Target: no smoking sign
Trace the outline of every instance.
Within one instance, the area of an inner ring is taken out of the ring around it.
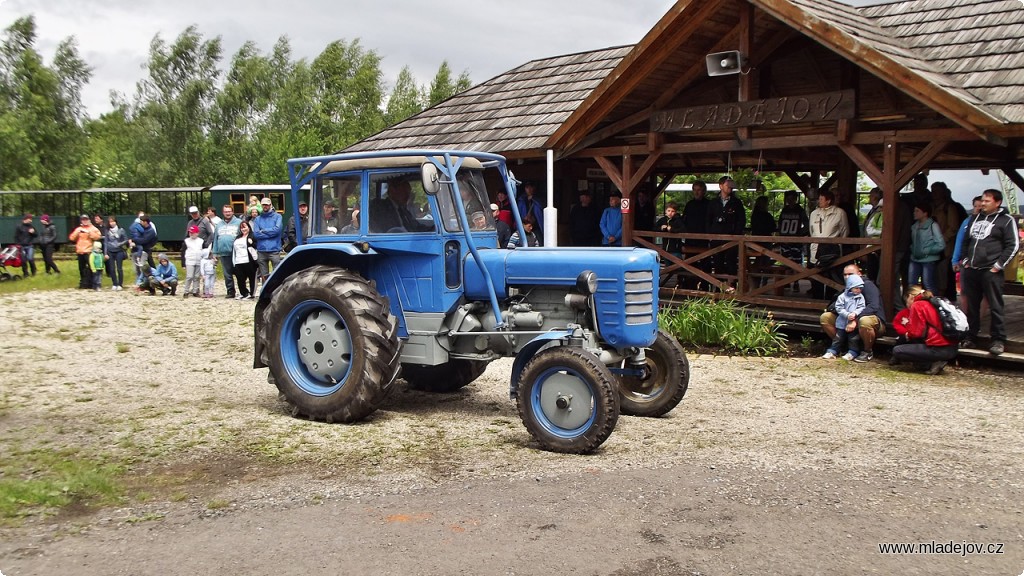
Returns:
[[[621,213],[630,213],[630,198],[624,198],[621,200],[620,209]]]

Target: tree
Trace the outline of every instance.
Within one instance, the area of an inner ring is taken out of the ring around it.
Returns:
[[[194,26],[189,26],[170,46],[157,35],[151,42],[149,60],[146,66],[148,76],[138,83],[130,121],[144,125],[139,133],[145,137],[137,144],[138,175],[150,186],[191,186],[211,181],[214,173],[207,134],[211,121],[211,109],[215,100],[221,53],[220,37],[205,41]]]
[[[400,72],[388,100],[384,118],[386,126],[391,126],[421,112],[425,107],[425,99],[421,90],[417,87],[416,82],[409,67],[405,65]]]
[[[88,82],[91,72],[78,55],[75,40],[69,37],[59,44],[53,68],[46,66],[41,56],[35,49],[36,31],[34,19],[29,16],[19,19],[6,29],[0,48],[0,139],[0,187],[9,189],[22,188],[65,188],[73,186],[81,180],[80,161],[86,150],[85,135],[81,127],[82,113],[80,94],[82,87]]]
[[[451,70],[447,60],[443,61],[429,87],[427,101],[427,106],[433,106],[469,88],[472,84],[467,71],[462,72],[458,78],[453,81],[451,77]]]

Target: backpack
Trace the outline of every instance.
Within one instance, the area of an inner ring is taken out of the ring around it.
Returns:
[[[945,298],[934,296],[929,301],[935,309],[939,316],[941,322],[942,334],[945,338],[953,342],[957,343],[961,341],[967,336],[969,327],[966,315],[959,307]]]

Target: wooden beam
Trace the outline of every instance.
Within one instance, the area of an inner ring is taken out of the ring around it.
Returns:
[[[912,180],[913,176],[922,170],[940,153],[946,148],[949,142],[930,142],[926,147],[915,155],[915,156],[903,169],[899,170],[895,176],[895,185],[897,189],[901,189]]]
[[[631,178],[629,182],[629,188],[632,190],[638,186],[642,180],[646,179],[655,168],[662,155],[661,150],[656,150],[647,157],[636,172]]]
[[[883,178],[875,183],[881,188],[883,195],[883,222],[881,239],[883,248],[881,252],[880,265],[879,285],[887,318],[893,318],[895,300],[902,297],[898,288],[898,277],[896,270],[895,248],[896,244],[896,225],[900,199],[898,198],[899,190],[896,186],[895,174],[899,155],[899,142],[885,142],[883,150]]]
[[[839,146],[843,151],[876,185],[881,186],[883,179],[883,172],[874,162],[871,158],[858,147],[852,144],[848,144],[840,143]]]
[[[1017,170],[1011,167],[1001,167],[1000,170],[1002,170],[1006,175],[1020,190],[1024,191],[1024,179]]]
[[[556,153],[556,157],[560,158],[570,156],[579,150],[587,147],[603,140],[633,126],[649,120],[654,108],[648,107],[615,122],[599,130],[592,133],[581,141],[571,149],[567,149],[560,154]]]
[[[603,156],[596,156],[594,159],[606,174],[615,186],[621,191],[623,187],[623,177],[617,166],[608,158]]]

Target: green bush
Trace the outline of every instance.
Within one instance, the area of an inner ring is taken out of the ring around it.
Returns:
[[[677,305],[661,309],[659,313],[659,326],[671,333],[685,346],[716,348],[725,352],[743,355],[770,356],[786,352],[786,338],[778,332],[780,326],[773,318],[770,312],[762,316],[740,306],[733,300],[717,300],[702,298],[685,300]]]

